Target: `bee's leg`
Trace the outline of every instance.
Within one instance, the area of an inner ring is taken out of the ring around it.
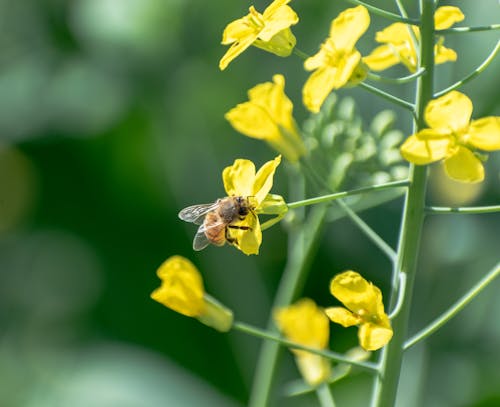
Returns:
[[[228,228],[244,230],[252,230],[252,228],[248,226],[229,225],[228,224]]]
[[[229,230],[231,229],[248,230],[252,230],[252,228],[248,226],[228,225],[225,231],[225,236],[226,240],[228,243],[233,245],[238,244],[238,242],[237,238],[230,236]]]

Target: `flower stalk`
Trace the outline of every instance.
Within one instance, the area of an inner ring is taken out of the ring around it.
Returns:
[[[405,295],[399,307],[399,311],[391,322],[394,330],[394,335],[391,341],[382,351],[380,360],[381,366],[381,376],[376,376],[372,397],[372,405],[376,407],[391,406],[395,404],[404,350],[404,343],[406,336],[410,312],[412,295],[416,271],[416,266],[424,217],[425,199],[427,179],[427,167],[410,165],[410,178],[411,182],[405,199],[402,225],[398,247],[398,257],[393,278],[393,287],[397,287],[400,273],[406,273]],[[421,35],[420,64],[419,68],[425,69],[425,74],[418,78],[416,105],[418,118],[414,123],[414,130],[418,131],[425,126],[423,115],[425,107],[432,98],[433,94],[434,60],[434,18],[435,4],[433,0],[420,0],[421,12],[421,22],[420,29]],[[397,290],[393,288],[389,309],[394,309],[398,300]]]

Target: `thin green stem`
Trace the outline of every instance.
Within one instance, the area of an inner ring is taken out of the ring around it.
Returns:
[[[404,299],[405,299],[406,287],[406,274],[402,272],[400,273],[399,274],[399,280],[398,285],[393,289],[397,289],[398,297],[396,304],[391,312],[390,311],[389,319],[392,319],[396,317],[399,313],[403,305]]]
[[[327,383],[324,383],[317,387],[316,391],[320,404],[321,407],[335,407],[335,402],[329,387]]]
[[[467,27],[454,27],[436,31],[437,34],[451,34],[469,32],[474,32],[485,31],[496,30],[500,29],[500,24],[492,24],[490,25],[485,26]]]
[[[485,60],[472,72],[459,81],[455,83],[447,88],[435,93],[434,97],[439,97],[445,94],[462,86],[466,83],[478,76],[482,72],[483,72],[494,59],[500,50],[500,39],[495,47]]]
[[[389,12],[374,6],[368,4],[362,1],[358,0],[344,0],[351,4],[357,5],[361,5],[367,8],[371,12],[376,15],[378,15],[389,20],[397,22],[401,22],[407,24],[412,24],[416,25],[420,23],[418,20],[406,18],[402,17],[397,14]]]
[[[471,289],[461,298],[457,301],[444,313],[427,326],[404,343],[404,350],[408,349],[429,336],[438,330],[456,315],[481,292],[485,288],[497,277],[500,275],[500,262],[495,266]]]
[[[382,83],[395,84],[401,84],[410,82],[417,79],[419,77],[424,74],[425,70],[421,69],[417,71],[416,72],[406,76],[398,78],[392,78],[386,77],[369,72],[366,77],[371,80],[377,81]]]
[[[410,111],[415,116],[415,106],[411,103],[392,95],[373,86],[362,82],[357,85],[363,88],[370,92],[375,94],[389,101]]]
[[[409,33],[416,53],[418,53],[420,48],[419,42],[413,29],[412,29],[408,24],[406,28]],[[395,0],[396,5],[402,17],[407,18],[408,18],[408,15],[401,1],[399,0]]]
[[[302,51],[296,47],[294,47],[293,52],[293,53],[299,57],[304,60],[308,59],[310,56],[306,53]]]
[[[365,362],[352,359],[342,354],[326,350],[323,350],[302,345],[296,342],[289,340],[278,335],[267,331],[239,321],[235,321],[233,324],[233,328],[250,335],[276,343],[279,346],[284,346],[293,349],[297,349],[307,351],[337,362],[344,363],[372,372],[378,372],[378,366],[372,362]]]
[[[289,305],[294,300],[304,284],[309,268],[310,263],[323,227],[327,209],[325,205],[320,205],[312,210],[308,215],[307,219],[304,219],[304,211],[301,207],[297,212],[298,218],[301,224],[291,230],[289,234],[287,263],[278,288],[273,304],[273,309]],[[266,407],[270,402],[273,383],[281,348],[279,343],[272,341],[263,341],[255,370],[249,405],[251,407]],[[290,175],[291,182],[290,187],[291,195],[296,198],[303,197],[305,185],[303,176],[297,169],[290,167],[295,173]],[[268,331],[277,331],[271,316],[268,325]]]
[[[340,199],[337,202],[347,214],[351,219],[362,231],[393,263],[396,258],[396,252],[386,243],[382,237],[381,237],[361,218],[346,204]]]
[[[410,176],[411,182],[406,197],[398,247],[398,258],[394,271],[393,284],[394,288],[391,293],[389,309],[399,308],[398,312],[391,321],[394,334],[387,346],[383,348],[380,359],[381,375],[375,377],[372,399],[372,406],[379,407],[394,406],[397,393],[403,357],[403,348],[409,321],[412,295],[416,272],[416,267],[424,218],[424,211],[427,180],[427,167],[410,165]],[[421,18],[420,33],[421,31],[420,68],[425,68],[425,74],[418,78],[417,85],[416,106],[418,119],[414,124],[413,131],[417,131],[425,126],[424,113],[425,107],[432,97],[433,92],[434,62],[434,17],[435,5],[434,0],[420,0]],[[398,282],[400,273],[405,273],[405,294],[399,307],[399,292],[403,289]]]
[[[383,190],[392,188],[403,187],[408,187],[410,181],[406,180],[402,180],[400,181],[395,181],[383,184],[360,188],[321,196],[297,201],[288,203],[287,205],[289,209],[293,209],[306,206],[329,202],[337,199],[342,198],[349,196],[361,194],[370,192]]]
[[[491,206],[469,207],[443,207],[429,206],[425,208],[426,214],[458,214],[456,213],[465,214],[479,214],[500,212],[500,205],[495,205]]]

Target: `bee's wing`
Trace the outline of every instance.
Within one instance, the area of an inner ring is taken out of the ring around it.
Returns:
[[[198,251],[202,250],[210,244],[210,242],[203,231],[198,230],[198,231],[195,236],[193,242],[193,250]]]
[[[191,222],[197,224],[202,224],[205,216],[208,212],[212,211],[217,208],[217,203],[212,203],[208,204],[202,204],[190,206],[183,209],[179,212],[178,217],[183,220],[187,222]]]
[[[199,251],[203,249],[212,243],[207,237],[205,233],[205,231],[215,227],[219,227],[224,224],[222,223],[224,222],[216,222],[207,226],[204,224],[200,225],[200,226],[197,231],[193,240],[193,248],[195,251]]]

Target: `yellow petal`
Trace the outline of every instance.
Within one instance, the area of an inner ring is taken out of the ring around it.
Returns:
[[[244,159],[236,159],[232,165],[225,168],[222,175],[224,187],[228,196],[242,196],[244,197],[253,196],[253,187],[255,179],[255,166],[252,161]]]
[[[388,327],[382,327],[378,325],[371,323],[365,323],[360,326],[358,333],[358,337],[360,344],[362,348],[368,351],[373,351],[381,348],[387,344],[393,336],[393,332],[392,328]]]
[[[349,53],[345,53],[339,60],[335,61],[336,65],[328,64],[321,67],[312,73],[304,85],[303,90],[303,103],[309,110],[315,113],[319,112],[321,106],[328,95],[333,89],[337,89],[345,85],[353,74],[361,60],[361,54],[356,50]]]
[[[452,91],[442,96],[429,102],[426,107],[424,115],[426,123],[432,128],[436,129],[443,128],[449,128],[456,132],[462,131],[468,127],[473,108],[471,100],[465,95],[457,91]]]
[[[411,44],[412,40],[409,29],[411,27],[402,23],[395,23],[390,25],[381,31],[377,32],[375,38],[377,42],[391,44],[395,45],[404,44]],[[417,35],[418,31],[417,27],[411,26],[414,30]]]
[[[260,246],[262,242],[262,233],[259,221],[257,216],[254,212],[250,212],[245,218],[244,220],[233,224],[229,228],[229,236],[233,241],[234,246],[247,255],[258,254]]]
[[[346,271],[335,276],[330,283],[330,293],[347,307],[351,311],[361,317],[370,309],[376,309],[375,302],[378,301],[377,295],[379,294],[373,285],[363,278],[359,273],[352,271]]]
[[[487,151],[500,150],[500,117],[496,116],[491,116],[476,120],[471,122],[468,133],[469,137],[468,142],[475,147]]]
[[[327,62],[327,56],[323,48],[323,46],[317,53],[310,57],[305,60],[304,65],[304,69],[308,71],[312,71],[317,69],[322,66],[324,66]],[[331,43],[331,39],[328,39],[327,42],[330,41]]]
[[[229,64],[232,61],[239,55],[247,49],[254,42],[257,37],[256,33],[242,39],[234,43],[233,44],[220,60],[219,65],[220,70],[224,70]]]
[[[226,113],[225,117],[230,123],[235,130],[249,137],[260,139],[265,139],[269,137],[279,137],[279,129],[276,123],[271,117],[266,109],[259,105],[251,102],[247,102],[238,105]]]
[[[476,183],[484,181],[484,167],[480,160],[468,149],[461,146],[457,146],[454,153],[444,160],[445,172],[451,178],[457,181],[469,183]]]
[[[259,38],[264,41],[270,41],[272,37],[273,37],[281,31],[284,30],[297,23],[299,19],[297,15],[291,7],[282,4],[277,7],[272,6],[276,3],[285,3],[282,1],[280,2],[276,1],[264,11],[263,16],[265,23],[263,30],[259,34]]]
[[[194,265],[187,259],[180,256],[172,256],[163,263],[156,272],[162,281],[162,285],[151,294],[151,298],[181,314],[192,317],[201,315],[204,310],[204,300],[203,302],[204,291],[202,279],[200,274]]]
[[[330,307],[325,309],[325,313],[332,322],[339,324],[345,327],[348,327],[358,325],[362,322],[361,318],[345,308],[341,307]]]
[[[244,40],[244,39],[257,34],[255,26],[249,23],[249,16],[244,17],[236,20],[228,24],[224,30],[223,33],[221,44],[227,45]]]
[[[400,61],[399,55],[395,51],[394,47],[389,45],[383,45],[376,48],[367,56],[363,57],[363,61],[371,70],[376,71],[381,71],[387,69],[392,66],[398,64]]]
[[[360,5],[356,7],[347,9],[342,12],[332,21],[329,35],[334,43],[336,50],[348,52],[352,51],[357,41],[364,33],[367,29],[370,23],[370,17],[366,8]]]
[[[457,59],[457,55],[455,51],[451,49],[447,48],[442,45],[438,43],[438,44],[435,45],[435,63],[437,64],[441,64],[450,61],[456,61]]]
[[[450,143],[450,138],[422,139],[415,135],[411,135],[403,144],[400,149],[401,154],[403,158],[412,163],[419,165],[425,165],[440,160],[448,154]]]
[[[338,68],[332,68],[327,67],[323,68],[319,68],[311,74],[304,85],[302,92],[303,96],[303,102],[307,109],[314,113],[318,113],[325,99],[333,89],[336,78],[335,75]]]
[[[450,27],[457,22],[462,21],[465,17],[461,10],[457,7],[449,6],[443,6],[438,8],[437,8],[434,15],[435,29],[438,30],[446,29]]]
[[[323,310],[318,307],[312,299],[304,298],[289,306],[275,310],[273,316],[279,328],[287,338],[293,341],[306,346],[322,349],[327,347],[329,339],[329,321]]]
[[[307,352],[301,352],[296,354],[296,362],[301,375],[308,384],[314,387],[328,380],[331,372],[331,364],[328,360],[318,355]]]
[[[281,161],[281,156],[277,156],[276,158],[264,164],[258,171],[255,177],[252,196],[254,196],[258,206],[259,207],[269,193],[272,187],[273,183],[273,179],[275,171]]]

